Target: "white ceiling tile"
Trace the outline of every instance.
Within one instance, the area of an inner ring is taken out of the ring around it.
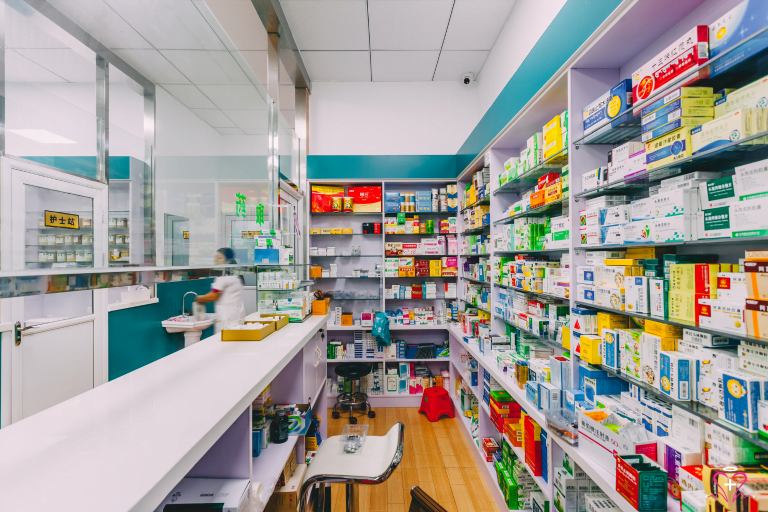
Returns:
[[[189,109],[214,128],[229,127],[236,127],[235,123],[224,114],[221,110],[215,109]]]
[[[244,133],[242,129],[236,127],[232,128],[220,127],[216,127],[218,128],[215,128],[220,134],[225,135],[244,135]]]
[[[34,62],[55,74],[70,82],[85,83],[90,83],[95,84],[96,74],[95,58],[88,60],[73,50],[69,49],[19,49],[15,51],[32,62]]]
[[[266,109],[267,106],[264,100],[253,85],[199,85],[200,90],[219,108],[224,109]]]
[[[283,0],[281,3],[292,33],[300,50],[369,50],[368,23],[365,0]]]
[[[443,50],[440,54],[434,78],[435,81],[459,81],[462,74],[468,72],[472,72],[477,76],[490,52],[488,51],[447,51]]]
[[[251,0],[206,0],[205,4],[209,7],[214,16],[238,50],[267,50],[268,39],[266,30]]]
[[[373,81],[394,81],[398,82],[421,81],[431,81],[439,53],[438,51],[373,51],[371,56]]]
[[[14,51],[6,51],[5,70],[5,77],[8,82],[26,83],[47,82],[66,82],[63,78],[46,69],[34,62]]]
[[[126,49],[114,49],[114,53],[124,60],[130,65],[150,80],[156,83],[190,83],[169,61],[156,50]]]
[[[110,48],[151,48],[150,44],[126,21],[103,1],[99,0],[92,0],[87,2],[87,8],[82,0],[50,0],[51,4],[76,24],[104,45]]]
[[[439,50],[442,45],[451,12],[452,0],[369,0],[370,35],[371,50]]]
[[[213,109],[217,107],[194,85],[176,84],[159,84],[166,90],[188,108],[209,109]]]
[[[161,53],[182,73],[192,82],[197,84],[212,83],[217,84],[242,83],[248,83],[248,79],[233,57],[226,51],[175,50],[162,50]]]
[[[490,50],[493,46],[499,33],[504,25],[515,0],[456,0],[446,35],[443,50]]]
[[[35,15],[35,11],[23,2],[16,2],[7,4],[9,8],[12,4],[12,8],[4,9],[5,16],[4,25],[6,27],[5,44],[7,48],[67,48],[66,44],[59,40],[45,29],[41,25],[39,17]]]
[[[224,46],[213,30],[192,1],[122,0],[103,0],[111,7],[140,34],[156,48],[161,49],[196,49],[225,50]]]
[[[268,134],[268,110],[224,110],[223,112],[240,128],[244,130],[249,134]]]
[[[301,54],[311,80],[321,82],[358,82],[371,80],[369,51],[302,51]]]

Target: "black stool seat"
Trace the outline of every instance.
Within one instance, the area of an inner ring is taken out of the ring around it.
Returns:
[[[369,364],[358,362],[349,362],[345,363],[340,363],[336,365],[335,372],[336,374],[345,378],[346,379],[351,379],[355,380],[365,376],[371,372],[371,368]]]
[[[351,424],[357,423],[357,419],[353,415],[352,410],[354,406],[360,406],[363,411],[368,411],[368,418],[375,418],[375,413],[371,410],[367,394],[361,392],[356,389],[356,381],[370,374],[373,369],[370,364],[359,362],[346,362],[335,365],[335,373],[346,381],[351,383],[351,387],[349,392],[340,391],[336,398],[336,403],[333,409],[332,417],[337,420],[341,415],[335,410],[340,405],[344,411],[349,410],[350,416],[349,420]]]

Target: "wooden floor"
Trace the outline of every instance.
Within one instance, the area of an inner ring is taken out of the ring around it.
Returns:
[[[407,512],[410,505],[410,489],[416,484],[437,501],[449,512],[499,511],[480,472],[475,459],[460,429],[459,418],[443,418],[431,424],[424,415],[418,413],[418,408],[375,408],[376,416],[373,420],[356,411],[359,423],[370,424],[368,435],[384,435],[398,421],[405,425],[404,454],[401,464],[385,483],[371,486],[359,485],[361,499],[360,512]],[[333,484],[332,489],[332,512],[345,512],[343,484]],[[328,437],[340,434],[349,417],[342,416],[338,421],[331,418],[332,409],[328,409]]]

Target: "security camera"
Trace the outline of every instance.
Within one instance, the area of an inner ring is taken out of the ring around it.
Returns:
[[[461,75],[462,83],[465,85],[469,85],[473,80],[474,82],[474,77],[473,73],[469,72],[468,73],[464,73]]]

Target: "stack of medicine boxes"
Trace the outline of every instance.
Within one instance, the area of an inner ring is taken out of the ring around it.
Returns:
[[[568,147],[568,110],[565,110],[564,112],[556,116],[543,127],[543,134],[544,144],[543,159],[547,160],[559,152]]]

